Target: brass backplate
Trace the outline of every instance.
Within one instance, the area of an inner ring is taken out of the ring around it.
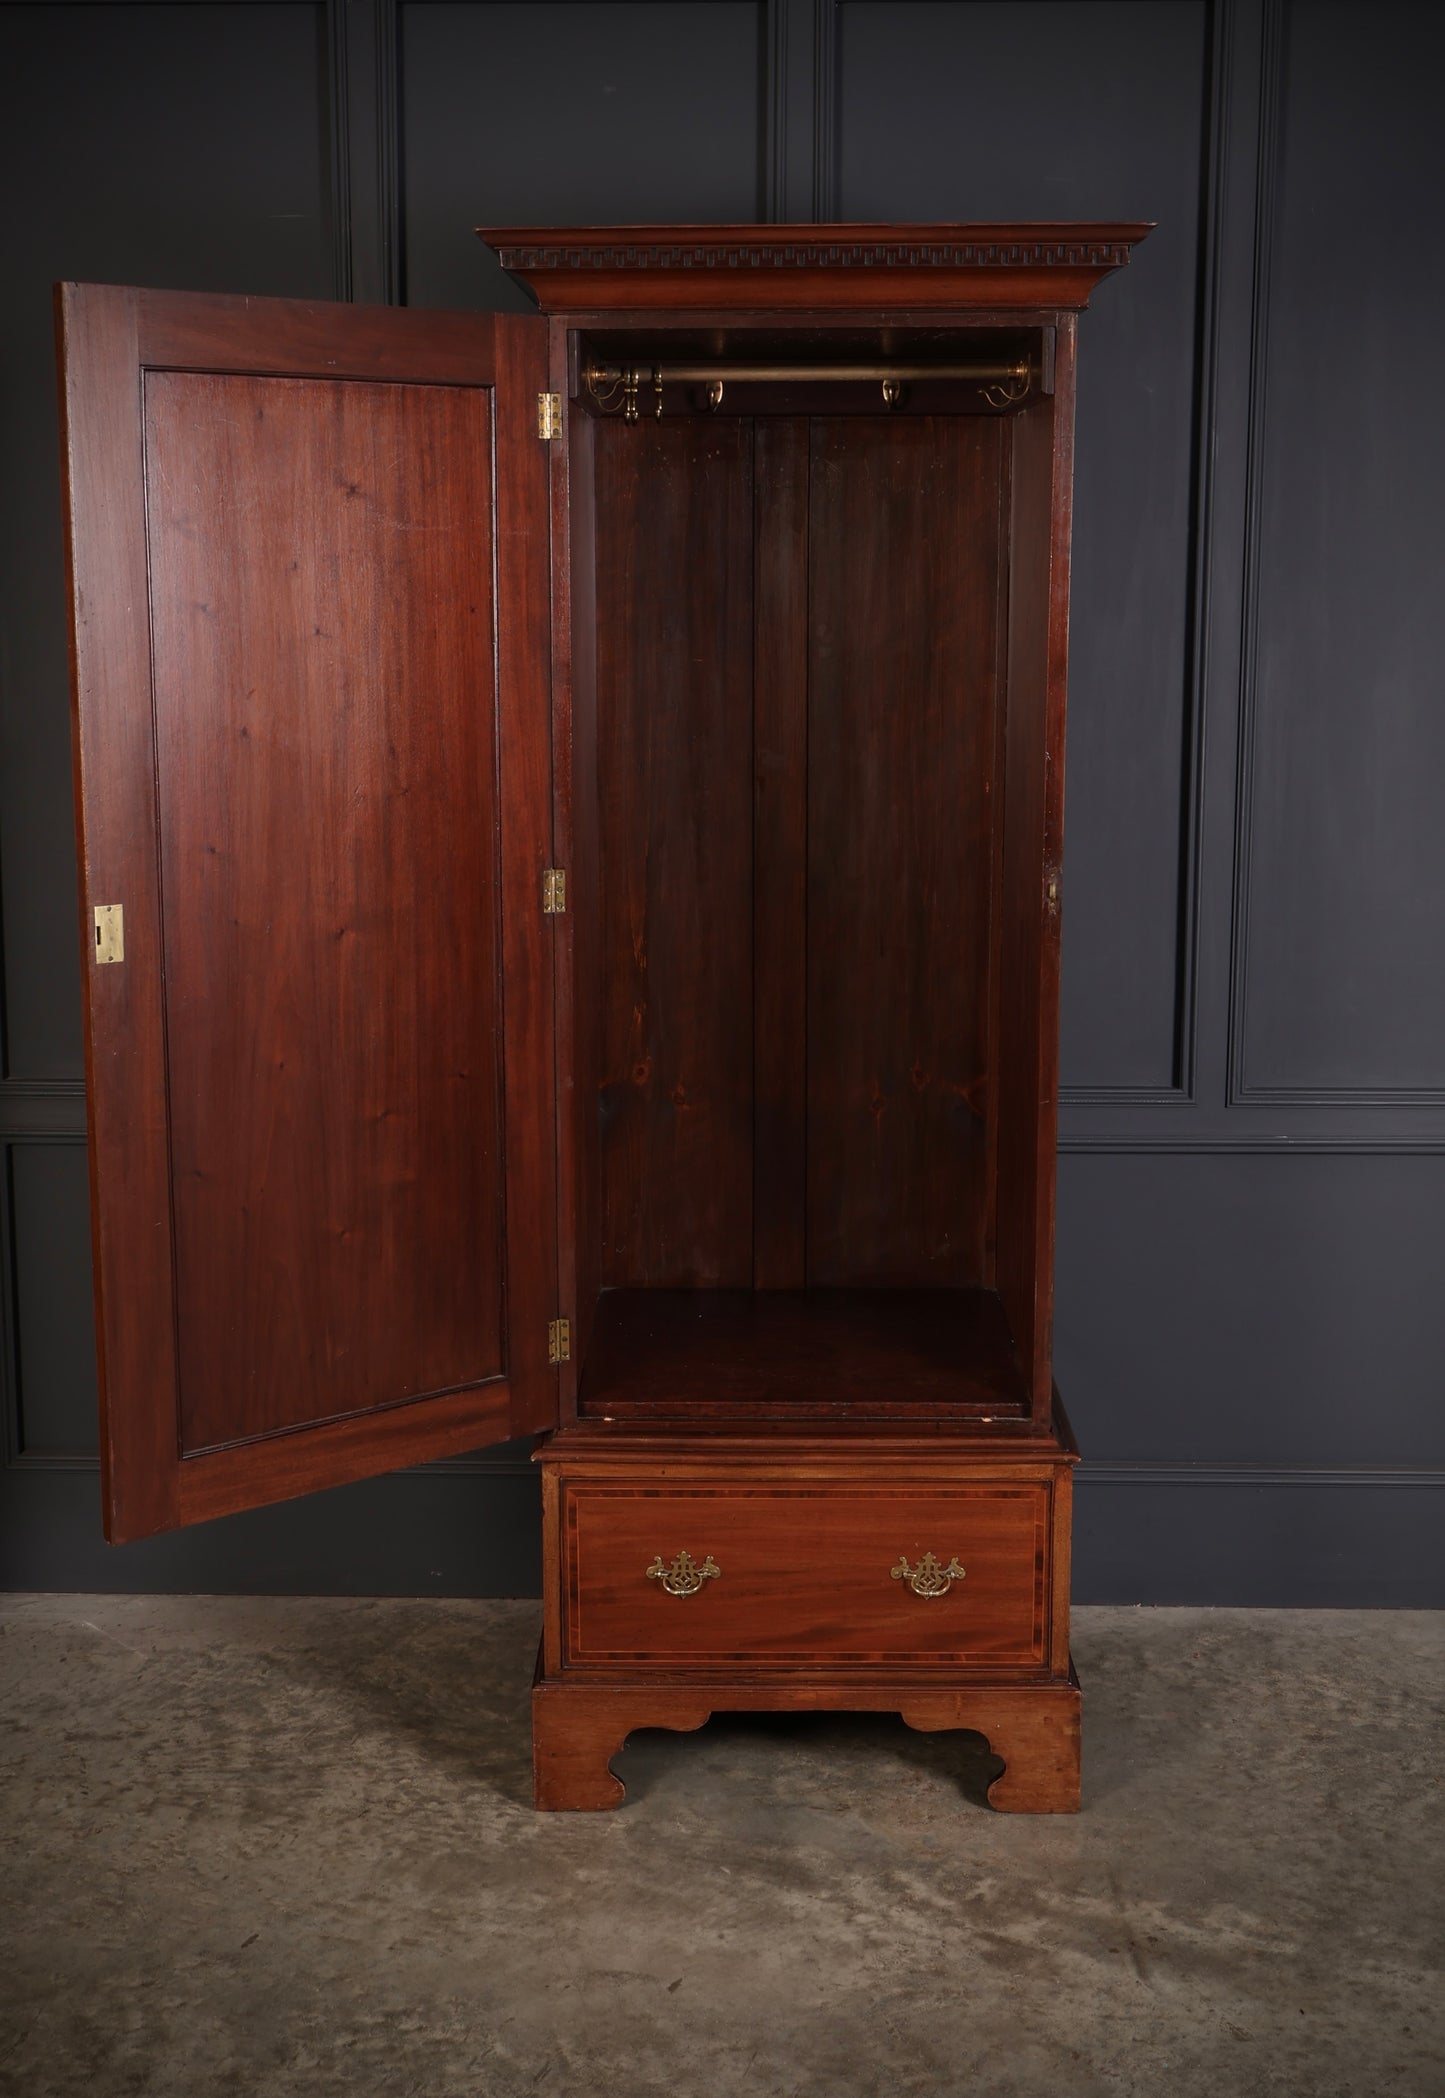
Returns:
[[[665,1565],[659,1553],[645,1570],[646,1579],[659,1581],[664,1591],[671,1596],[688,1597],[700,1591],[705,1581],[720,1577],[721,1570],[709,1553],[699,1565],[686,1550],[678,1553],[669,1565]]]
[[[97,965],[122,962],[124,954],[123,905],[96,906],[93,913],[94,927],[94,958]]]

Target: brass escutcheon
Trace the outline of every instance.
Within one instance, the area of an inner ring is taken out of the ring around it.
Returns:
[[[965,1571],[955,1557],[950,1559],[946,1566],[930,1551],[925,1553],[916,1566],[910,1567],[906,1556],[901,1556],[898,1564],[891,1569],[891,1579],[906,1581],[913,1592],[929,1600],[948,1593],[953,1581],[965,1578]]]
[[[664,1591],[670,1595],[684,1597],[697,1593],[706,1581],[720,1576],[721,1570],[709,1554],[699,1566],[685,1549],[679,1553],[669,1565],[665,1565],[659,1553],[646,1570],[646,1579],[660,1581]]]

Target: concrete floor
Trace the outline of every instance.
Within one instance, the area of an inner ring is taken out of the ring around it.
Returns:
[[[976,1737],[914,1735],[889,1718],[722,1719],[695,1736],[638,1736],[620,1761],[630,1801],[613,1815],[538,1817],[529,1806],[527,1695],[538,1617],[531,1603],[0,1597],[0,1926],[0,2089],[19,2098],[171,2098],[505,2098],[532,2092],[627,2098],[908,2098],[909,2093],[1138,2098],[1439,2098],[1445,2089],[1439,1769],[1442,1620],[1415,1614],[1082,1610],[1075,1643],[1085,1688],[1085,1810],[1079,1818],[1021,1819],[979,1805],[986,1765]]]

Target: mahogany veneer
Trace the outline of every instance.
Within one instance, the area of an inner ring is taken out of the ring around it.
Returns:
[[[633,1726],[693,1727],[719,1709],[896,1709],[915,1726],[979,1728],[1014,1769],[990,1797],[1020,1810],[1067,1811],[1078,1807],[1078,1687],[1070,1665],[1068,1576],[1074,1447],[1061,1413],[1058,1440],[1024,1455],[1001,1425],[930,1433],[916,1425],[828,1433],[746,1423],[707,1432],[590,1424],[563,1431],[543,1447],[545,1633],[534,1697],[538,1803],[558,1807],[615,1806],[623,1794],[607,1767]],[[670,1594],[663,1579],[687,1553],[682,1581],[696,1591]],[[904,1568],[941,1592],[914,1592]]]
[[[1132,247],[1151,229],[1144,223],[1088,225],[1017,222],[967,226],[941,225],[717,226],[478,229],[504,265],[524,282],[547,312],[651,310],[666,313],[708,307],[780,310],[817,306],[841,311],[939,307],[957,311],[997,305],[1050,309],[1081,309],[1102,277],[1126,263]]]
[[[514,1435],[543,1434],[545,1630],[534,1701],[539,1806],[598,1808],[622,1796],[607,1765],[633,1726],[697,1727],[713,1709],[896,1709],[914,1727],[978,1727],[1005,1761],[994,1803],[1029,1812],[1077,1806],[1079,1693],[1067,1646],[1072,1445],[1051,1374],[1063,776],[1075,315],[1145,226],[517,228],[489,236],[540,314],[441,315],[80,286],[60,295],[106,1534],[119,1541]],[[99,908],[124,917],[123,956],[94,943]]]
[[[727,1290],[615,1289],[601,1296],[579,1396],[580,1416],[659,1421],[783,1420],[982,1419],[1026,1423],[1029,1417],[1028,1393],[997,1295],[981,1289],[913,1289]]]
[[[982,1733],[1005,1767],[988,1787],[989,1804],[1002,1812],[1074,1813],[1080,1806],[1080,1693],[1076,1678],[1041,1686],[989,1680],[954,1689],[906,1685],[887,1678],[875,1684],[825,1679],[748,1685],[727,1681],[681,1685],[655,1680],[623,1688],[592,1682],[563,1684],[542,1675],[540,1663],[533,1695],[535,1797],[540,1809],[605,1810],[622,1804],[625,1788],[609,1766],[632,1732],[643,1729],[698,1730],[717,1711],[895,1711],[916,1731],[968,1730]]]
[[[823,1483],[778,1479],[738,1487],[719,1482],[659,1487],[652,1467],[635,1480],[583,1485],[564,1478],[561,1509],[564,1597],[563,1666],[684,1669],[702,1665],[876,1668],[880,1663],[970,1671],[1004,1667],[1046,1673],[1051,1503],[1049,1484],[1037,1477],[975,1481],[953,1487],[881,1486],[877,1472]],[[943,1596],[920,1596],[892,1572],[902,1556],[919,1563],[930,1551],[946,1566],[958,1560],[965,1569]],[[719,1566],[695,1596],[672,1596],[646,1568],[689,1547],[694,1563]]]

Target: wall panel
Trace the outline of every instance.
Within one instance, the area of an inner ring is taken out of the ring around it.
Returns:
[[[323,57],[324,10],[319,6],[213,0],[213,4],[30,6],[0,10],[0,158],[6,198],[4,297],[0,307],[0,568],[6,579],[0,630],[0,874],[3,878],[5,1071],[14,1077],[81,1075],[76,911],[51,286],[59,278],[328,297],[334,284]]]
[[[1445,277],[1410,200],[1438,194],[1445,165],[1439,134],[1439,83],[1445,62],[1445,17],[1434,5],[1397,5],[1381,13],[1354,0],[1313,0],[1281,14],[1264,158],[1256,344],[1253,517],[1239,875],[1234,1084],[1243,1099],[1445,1099],[1445,894],[1439,846],[1445,736],[1440,674],[1445,648],[1440,491],[1445,484],[1445,425],[1434,389],[1405,377],[1414,356],[1445,334]]]
[[[530,303],[473,237],[476,224],[557,224],[751,220],[760,216],[762,8],[748,0],[624,0],[600,7],[583,0],[488,0],[471,5],[405,0],[400,9],[405,303],[530,311]]]
[[[1445,1466],[1445,1407],[1440,1404],[1445,1346],[1445,1293],[1438,1287],[1445,1169],[1437,1157],[1241,1154],[1065,1157],[1060,1169],[1056,1373],[1088,1458],[1097,1463],[1305,1468]]]
[[[1122,0],[980,0],[951,7],[914,0],[845,0],[842,23],[839,215],[844,218],[1154,219],[1159,225],[1120,278],[1103,285],[1081,335],[1070,704],[1062,1081],[1069,1088],[1168,1092],[1179,1072],[1185,963],[1179,939],[1189,873],[1185,813],[1192,716],[1195,407],[1204,339],[1199,273],[1209,10],[1188,0],[1141,7]]]
[[[13,1294],[1,1388],[6,1392],[8,1417],[0,1446],[10,1458],[26,1463],[81,1460],[95,1457],[97,1442],[94,1363],[95,1341],[91,1292],[81,1283],[88,1278],[90,1258],[89,1194],[85,1148],[76,1142],[15,1143],[2,1148],[7,1175],[0,1196],[7,1204],[9,1271]]]
[[[1330,1603],[1440,1601],[1440,1220],[1445,1211],[1445,913],[1432,807],[1444,769],[1438,520],[1445,438],[1428,362],[1439,328],[1437,83],[1445,69],[1445,12],[1426,0],[567,0],[181,0],[0,6],[0,150],[10,198],[0,332],[0,869],[8,1036],[0,1108],[7,1163],[0,1227],[9,1467],[0,1473],[0,1585],[337,1592],[519,1593],[537,1587],[535,1484],[518,1447],[114,1551],[100,1543],[83,1160],[65,656],[49,285],[59,276],[480,307],[521,304],[471,233],[481,219],[1143,216],[1160,227],[1086,320],[1082,343],[1065,957],[1066,1148],[1060,1198],[1058,1371],[1088,1454],[1077,1509],[1081,1599]]]

